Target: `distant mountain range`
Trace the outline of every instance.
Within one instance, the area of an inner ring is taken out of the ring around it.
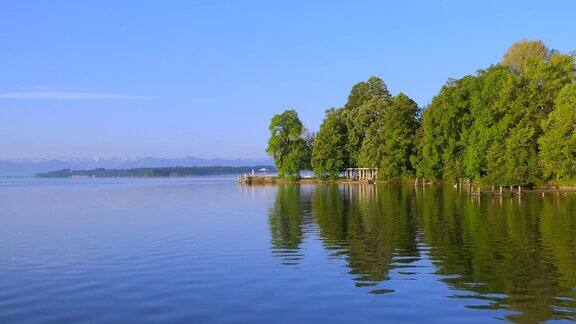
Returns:
[[[78,170],[102,168],[111,169],[125,169],[147,167],[147,168],[162,167],[191,167],[195,166],[200,167],[223,166],[235,167],[265,165],[273,165],[273,161],[269,158],[249,159],[225,159],[217,158],[207,159],[188,156],[181,158],[158,158],[154,157],[132,158],[64,158],[42,159],[26,159],[0,160],[0,176],[30,176],[37,173],[46,172],[64,169]]]

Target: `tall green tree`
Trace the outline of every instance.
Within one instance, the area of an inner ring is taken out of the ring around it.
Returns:
[[[527,54],[522,74],[515,78],[508,76],[508,83],[495,89],[498,94],[499,100],[495,102],[491,100],[485,100],[488,110],[496,111],[500,119],[491,127],[496,135],[490,139],[492,144],[487,151],[488,161],[486,179],[492,183],[520,184],[525,183],[539,183],[545,180],[544,174],[539,159],[539,146],[538,141],[543,133],[542,125],[554,107],[554,101],[560,90],[574,79],[574,61],[568,56],[550,50],[547,56]]]
[[[353,86],[347,101],[343,109],[343,117],[346,123],[347,131],[347,143],[346,148],[348,152],[349,160],[349,166],[354,167],[358,166],[358,158],[367,130],[371,128],[372,124],[382,116],[386,107],[391,99],[391,96],[384,82],[380,78],[372,77],[365,82],[360,82]]]
[[[539,142],[541,163],[547,176],[555,177],[559,179],[576,178],[576,83],[572,83],[564,87],[556,100],[556,106],[554,110],[548,117],[543,124],[544,133]]]
[[[421,137],[418,147],[418,157],[414,161],[417,171],[417,176],[433,179],[454,180],[464,175],[463,154],[465,146],[463,135],[470,127],[472,122],[471,110],[477,90],[477,78],[473,76],[467,76],[459,80],[450,79],[423,113]]]
[[[337,179],[341,171],[345,168],[348,163],[348,155],[346,150],[347,140],[347,130],[346,125],[343,119],[343,113],[342,109],[330,109],[326,111],[326,116],[316,136],[312,153],[312,168],[316,176],[321,179]]]
[[[295,110],[287,110],[282,113],[273,116],[269,128],[271,134],[266,151],[273,158],[280,177],[291,179],[295,179],[300,178],[299,171],[307,167],[307,163],[310,159],[309,155],[310,153],[309,147],[304,139],[304,128]]]
[[[507,67],[501,66],[493,66],[485,70],[480,71],[477,75],[477,91],[473,97],[470,113],[472,122],[463,136],[465,176],[477,180],[483,180],[504,184],[503,180],[507,172],[506,164],[510,158],[504,154],[505,148],[505,141],[509,136],[509,131],[516,126],[518,112],[523,103],[519,99],[522,89],[521,78]]]
[[[508,50],[501,65],[496,65],[480,71],[475,75],[449,81],[422,114],[422,128],[418,133],[417,156],[413,160],[418,175],[433,179],[454,180],[461,177],[469,177],[486,183],[497,184],[531,184],[545,181],[540,162],[538,140],[543,135],[542,123],[555,108],[554,101],[563,87],[574,81],[574,61],[568,56],[549,50],[541,41],[524,41],[515,44]]]
[[[413,149],[414,139],[418,124],[416,119],[418,111],[417,104],[407,96],[401,93],[393,98],[381,117],[368,129],[360,151],[358,162],[360,166],[367,167],[372,167],[377,166],[379,169],[378,175],[380,179],[387,180],[411,175],[413,170],[410,160]]]

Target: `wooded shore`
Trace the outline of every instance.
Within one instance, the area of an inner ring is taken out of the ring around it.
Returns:
[[[266,152],[273,158],[279,175],[284,178],[298,179],[300,170],[312,170],[317,178],[338,180],[347,170],[354,169],[355,176],[367,180],[390,180],[416,177],[455,182],[459,179],[470,178],[482,185],[566,184],[570,187],[576,186],[576,113],[576,52],[563,54],[547,47],[541,40],[523,40],[513,44],[505,53],[501,62],[457,79],[449,79],[430,103],[422,107],[404,93],[392,94],[383,79],[374,76],[353,86],[344,105],[326,110],[325,118],[316,132],[307,129],[293,108],[273,116],[269,124],[270,136]],[[374,168],[378,170],[377,177],[373,173]]]
[[[520,195],[525,192],[542,193],[549,193],[576,192],[576,185],[562,185],[554,183],[550,183],[538,185],[531,185],[499,186],[474,183],[474,182],[460,184],[456,184],[446,181],[428,181],[420,179],[401,179],[381,181],[382,180],[363,180],[357,181],[345,178],[331,179],[327,180],[311,177],[296,179],[288,179],[275,176],[255,175],[242,175],[237,178],[238,183],[249,185],[301,184],[302,185],[323,184],[338,184],[361,185],[395,185],[412,186],[419,188],[433,186],[452,186],[456,190],[467,192],[474,196],[481,195],[488,195],[508,197]]]

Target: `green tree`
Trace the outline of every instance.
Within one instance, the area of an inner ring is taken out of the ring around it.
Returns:
[[[422,128],[418,133],[417,155],[413,160],[418,175],[434,179],[454,180],[461,177],[469,177],[486,183],[497,184],[532,184],[544,181],[539,155],[539,138],[543,135],[542,123],[555,108],[554,102],[560,90],[575,79],[574,62],[569,56],[548,50],[541,41],[525,41],[514,44],[506,54],[502,65],[496,65],[480,71],[474,76],[467,76],[458,80],[450,80],[423,113],[422,120]]]
[[[554,101],[560,90],[574,79],[574,62],[569,56],[560,54],[556,52],[551,52],[547,57],[533,56],[526,59],[523,74],[516,76],[501,74],[500,79],[506,81],[493,88],[495,95],[483,99],[487,110],[497,117],[493,124],[486,127],[492,135],[488,140],[492,144],[486,149],[488,159],[486,177],[487,182],[512,184],[521,183],[539,183],[544,181],[544,175],[540,166],[538,140],[543,135],[542,124],[554,107]]]
[[[323,179],[336,178],[345,167],[379,167],[379,179],[389,179],[413,175],[434,180],[455,180],[466,177],[489,184],[538,184],[554,176],[561,178],[576,178],[574,167],[574,136],[576,122],[573,112],[574,106],[572,85],[576,82],[576,54],[564,55],[554,50],[549,50],[542,41],[518,41],[505,53],[502,62],[459,79],[450,79],[421,114],[413,101],[403,94],[392,97],[383,81],[375,76],[354,85],[343,108],[329,110],[316,138],[304,130],[295,113],[290,111],[278,116],[271,126],[272,137],[267,151],[275,158],[280,175],[297,178],[300,168],[312,167],[318,177]]]
[[[284,178],[295,179],[299,178],[299,171],[307,167],[307,162],[309,158],[310,151],[304,139],[304,128],[295,110],[287,110],[282,113],[273,116],[269,128],[271,136],[268,142],[267,153],[273,158],[280,177]]]
[[[381,117],[386,107],[391,99],[391,96],[384,82],[380,78],[372,77],[365,82],[361,82],[354,85],[351,91],[343,110],[344,115],[343,118],[345,120],[347,129],[347,143],[346,147],[349,157],[349,166],[354,167],[358,165],[358,158],[363,141],[367,131],[377,119]]]
[[[312,153],[312,168],[316,176],[321,179],[334,179],[338,178],[339,174],[346,166],[348,162],[348,158],[346,150],[347,138],[347,131],[346,126],[342,118],[342,109],[330,109],[326,111],[326,116],[316,136]]]
[[[478,91],[474,97],[470,112],[472,123],[463,137],[465,146],[464,157],[465,175],[476,180],[482,180],[502,184],[507,172],[506,165],[509,157],[502,153],[506,150],[504,141],[508,138],[510,129],[514,128],[516,121],[514,115],[522,106],[522,102],[516,100],[520,95],[522,89],[521,78],[505,66],[494,66],[478,72],[477,79]]]
[[[423,113],[421,138],[418,149],[419,155],[415,160],[417,175],[431,179],[437,179],[454,180],[464,175],[463,156],[465,145],[463,135],[470,127],[472,123],[471,109],[475,101],[474,99],[477,94],[477,78],[473,76],[467,76],[459,80],[450,79]]]
[[[535,113],[537,118],[544,118],[547,114],[551,112],[554,107],[554,102],[560,91],[565,85],[573,81],[575,76],[574,70],[575,66],[574,60],[568,55],[563,55],[558,53],[554,53],[547,59],[535,59],[531,60],[527,63],[526,70],[524,75],[529,84],[530,90],[537,94],[533,103],[540,107]]]
[[[312,169],[312,163],[311,163],[314,144],[316,135],[314,132],[310,132],[307,128],[304,128],[302,138],[304,140],[305,146],[305,150],[304,157],[302,165],[302,169],[304,169],[308,170]]]
[[[382,116],[368,129],[359,154],[358,160],[358,164],[363,167],[373,167],[377,166],[379,170],[378,174],[380,179],[386,180],[410,175],[412,172],[412,167],[410,161],[410,157],[412,153],[415,133],[418,125],[416,117],[418,110],[417,104],[407,96],[401,93],[392,99],[389,106],[384,112]]]
[[[576,177],[576,83],[572,83],[564,87],[560,93],[556,101],[556,106],[554,110],[543,123],[544,135],[539,139],[541,163],[545,171],[546,175],[558,178],[572,178]]]
[[[531,40],[524,40],[514,43],[507,51],[502,60],[502,64],[509,67],[511,69],[516,73],[523,74],[527,66],[531,60],[544,60],[550,53],[549,49],[546,46],[541,40],[529,41]]]

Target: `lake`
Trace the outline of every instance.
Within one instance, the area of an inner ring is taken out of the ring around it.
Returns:
[[[451,187],[414,188],[410,186],[362,185],[309,185],[245,186],[236,184],[233,177],[154,179],[0,179],[0,323],[127,322],[376,322],[490,322],[502,320],[525,322],[576,320],[576,195],[526,193],[522,198],[483,198],[479,201]]]

